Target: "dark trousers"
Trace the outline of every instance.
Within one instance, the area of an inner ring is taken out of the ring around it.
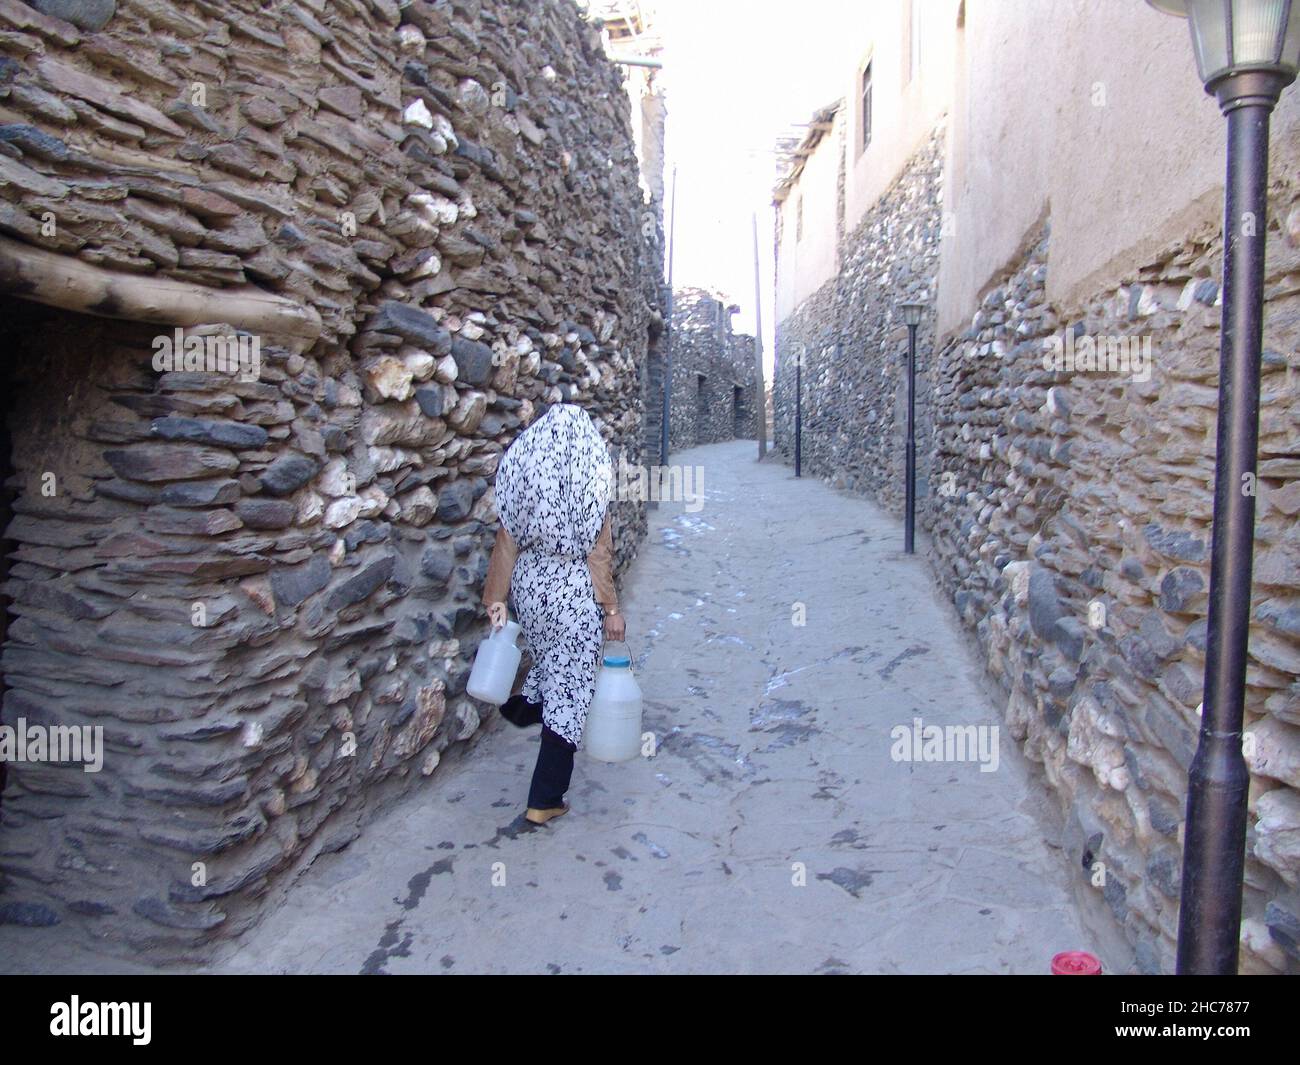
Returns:
[[[528,797],[528,807],[535,809],[555,809],[563,805],[563,798],[570,784],[574,763],[575,746],[543,724],[539,750]],[[502,715],[514,725],[521,727],[542,723],[542,705],[525,700],[520,693],[511,697],[501,708]]]
[[[570,784],[574,763],[574,754],[578,748],[543,724],[538,756],[533,775],[527,805],[534,809],[554,809],[562,806],[565,794]]]

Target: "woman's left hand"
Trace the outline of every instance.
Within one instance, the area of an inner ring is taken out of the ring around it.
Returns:
[[[625,639],[625,620],[621,613],[606,613],[604,621],[604,629],[606,640],[621,641]]]

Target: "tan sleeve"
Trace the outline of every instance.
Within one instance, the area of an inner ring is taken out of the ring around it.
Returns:
[[[588,558],[588,565],[594,587],[596,600],[608,611],[619,606],[613,576],[613,550],[612,529],[610,521],[607,517],[594,547]]]
[[[487,577],[484,584],[483,603],[507,602],[510,583],[518,552],[517,546],[503,525],[498,532],[491,555]]]

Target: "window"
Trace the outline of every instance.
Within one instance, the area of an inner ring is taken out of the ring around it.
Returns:
[[[862,74],[861,100],[862,130],[861,151],[865,151],[870,145],[872,133],[872,65],[869,61]]]

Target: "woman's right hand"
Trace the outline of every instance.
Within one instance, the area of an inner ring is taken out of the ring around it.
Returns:
[[[606,613],[604,621],[604,631],[606,640],[621,641],[625,640],[625,619],[621,613]]]
[[[503,629],[508,619],[507,605],[503,602],[493,602],[488,605],[488,613],[491,626],[494,632]]]

